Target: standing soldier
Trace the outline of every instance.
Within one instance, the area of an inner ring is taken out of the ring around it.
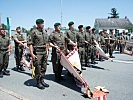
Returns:
[[[91,42],[92,38],[91,29],[90,31],[91,27],[89,26],[86,27],[85,39],[87,42],[85,45],[85,66],[89,67],[89,64],[88,64],[91,57]]]
[[[91,41],[92,46],[91,44],[91,64],[97,64],[96,60],[95,62],[96,58],[96,46],[94,45],[96,45],[94,41],[97,41],[98,35],[97,37],[96,30],[94,27],[92,30],[92,34],[91,32],[92,36]]]
[[[98,39],[98,43],[104,52],[105,52],[105,43],[104,32],[102,31],[100,31]],[[102,57],[99,57],[99,61],[103,61]]]
[[[64,33],[69,40],[70,38],[71,43],[67,43],[67,52],[69,52],[73,50],[76,45],[77,47],[77,38],[76,37],[77,33],[74,29],[74,22],[70,22],[68,23],[69,29],[69,30]]]
[[[30,53],[33,61],[33,64],[35,68],[35,78],[37,81],[37,88],[41,89],[45,89],[45,87],[49,87],[49,85],[45,83],[43,79],[44,79],[45,74],[47,66],[47,47],[46,49],[47,45],[47,36],[45,31],[43,30],[44,26],[44,20],[42,19],[37,19],[36,21],[37,27],[32,30],[30,35],[29,38],[28,44],[30,49]]]
[[[66,39],[67,41],[66,37],[64,37],[62,32],[60,31],[61,25],[60,23],[55,23],[54,26],[55,30],[53,31],[49,37],[50,46],[52,47],[52,59],[51,57],[53,67],[53,71],[55,74],[55,80],[56,82],[60,82],[63,78],[61,75],[63,67],[60,63],[60,52],[55,48],[58,48],[64,52],[65,55],[66,53],[66,44],[65,46],[66,42]]]
[[[109,50],[109,54],[110,58],[115,58],[113,55],[114,48],[116,39],[113,32],[113,29],[110,29],[109,38],[109,45],[108,43]]]
[[[20,61],[22,61],[22,57],[24,49],[24,47],[25,45],[23,44],[27,42],[24,38],[23,34],[21,33],[21,29],[22,28],[18,27],[16,28],[16,32],[17,32],[13,38],[14,38],[15,48],[15,54],[16,64],[17,70],[24,71],[25,71],[23,67],[23,63]]]
[[[85,38],[85,34],[83,30],[83,25],[79,25],[78,27],[79,31],[77,35],[77,46],[79,50],[79,55],[81,64],[82,65],[82,64],[85,60],[85,41],[86,43]],[[86,70],[86,68],[85,68],[82,66],[81,65],[82,68],[82,70]]]
[[[103,29],[104,36],[105,42],[105,53],[109,53],[109,50],[108,52],[109,48],[109,33],[108,35],[107,30]]]
[[[119,36],[120,48],[120,53],[123,53],[126,41],[128,40],[128,38],[125,33],[125,30],[123,30],[123,33],[122,31],[120,38]]]
[[[8,66],[9,61],[9,57],[11,50],[9,37],[7,36],[4,28],[2,27],[0,27],[0,78],[3,78],[3,74],[6,75],[10,75],[9,71],[6,70]]]

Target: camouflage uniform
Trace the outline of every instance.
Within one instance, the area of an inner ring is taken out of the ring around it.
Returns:
[[[22,44],[17,43],[15,39],[18,39],[20,41],[24,41],[25,40],[23,34],[22,33],[18,33],[14,35],[16,36],[12,37],[14,38],[15,48],[15,54],[16,66],[18,69],[22,69],[23,71],[22,65],[23,67],[23,63],[21,62],[24,49],[24,46],[20,45]]]
[[[113,34],[109,34],[109,45],[108,43],[109,54],[111,58],[114,58],[113,53],[113,52],[115,48],[115,44],[116,38]]]
[[[85,33],[83,32],[78,32],[77,37],[77,44],[79,51],[79,55],[81,63],[82,62],[84,62],[85,58]]]
[[[8,48],[9,44],[10,46],[10,41],[8,36],[0,34],[0,78],[4,77],[3,76],[3,71],[5,71],[7,69],[9,61],[9,56],[8,51],[9,53]]]
[[[55,48],[53,46],[52,50],[52,54],[51,58],[53,67],[53,71],[55,74],[55,81],[59,82],[61,79],[61,75],[63,67],[60,63],[60,56],[61,56],[59,51]],[[65,42],[66,38],[64,37],[62,32],[53,31],[49,37],[49,42],[59,47],[61,51],[62,50],[64,53],[65,55],[66,53]]]
[[[120,43],[120,53],[123,53],[125,45],[125,44],[128,39],[126,35],[122,35],[119,37]]]
[[[77,39],[76,35],[77,37],[77,32],[74,30],[69,30],[64,33],[66,37],[75,43],[77,43]],[[67,49],[71,51],[75,48],[74,47],[71,43],[67,43]]]

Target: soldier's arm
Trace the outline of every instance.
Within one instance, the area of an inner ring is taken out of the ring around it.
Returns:
[[[18,43],[22,45],[24,45],[22,41],[20,41],[16,38],[13,39]]]

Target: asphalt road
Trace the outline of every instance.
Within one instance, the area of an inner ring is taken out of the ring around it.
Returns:
[[[45,80],[45,82],[49,84],[51,86],[50,87],[43,90],[39,90],[39,89],[35,87],[36,81],[31,78],[31,70],[26,69],[26,71],[24,72],[18,72],[14,70],[15,64],[14,56],[13,53],[10,57],[10,62],[8,70],[9,69],[12,75],[8,76],[4,76],[4,77],[0,79],[0,100],[88,100],[88,98],[84,98],[82,95],[80,88],[76,87],[73,79],[68,77],[65,70],[63,70],[63,74],[66,79],[64,82],[58,83],[54,82],[54,75],[52,71],[52,67],[51,62],[48,62],[50,65],[47,66],[47,70]],[[86,66],[87,70],[83,71],[83,76],[84,78],[90,86],[92,91],[93,91],[95,86],[105,86],[110,92],[108,96],[107,94],[107,100],[133,100],[133,88],[132,90],[133,84],[133,57],[123,54],[118,54],[117,52],[113,55],[115,55],[114,62],[109,61],[109,60],[103,62],[99,62],[96,66],[90,67],[92,68],[87,67]]]

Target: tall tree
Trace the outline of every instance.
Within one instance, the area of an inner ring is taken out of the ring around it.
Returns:
[[[108,13],[112,16],[109,18],[119,18],[119,15],[118,17],[119,13],[118,14],[116,8],[112,8],[111,11],[111,13]]]

